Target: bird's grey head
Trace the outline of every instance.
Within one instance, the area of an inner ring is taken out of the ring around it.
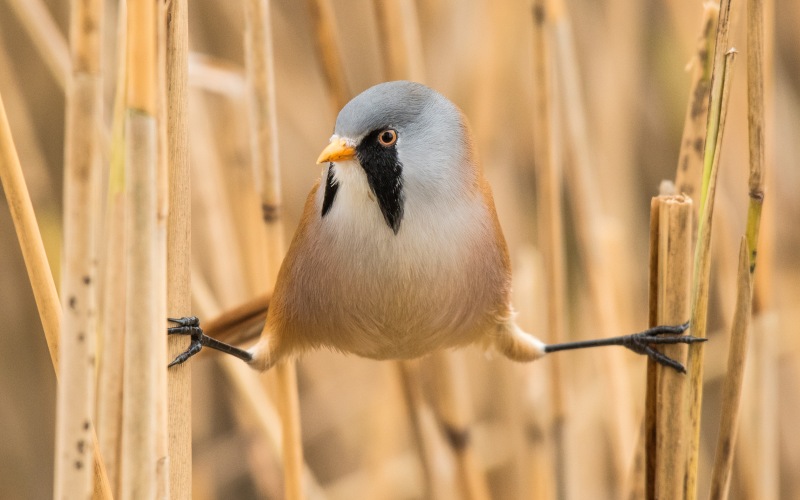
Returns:
[[[397,233],[402,220],[406,201],[412,196],[415,200],[440,200],[457,196],[463,182],[472,182],[473,170],[466,164],[470,153],[468,132],[460,111],[454,104],[437,92],[419,83],[396,81],[376,85],[356,96],[339,112],[331,145],[325,151],[333,151],[335,143],[350,151],[349,158],[355,157],[361,167],[388,225]],[[323,206],[323,217],[332,206],[336,193],[335,161],[349,156],[327,155],[323,152],[320,161],[331,161]]]

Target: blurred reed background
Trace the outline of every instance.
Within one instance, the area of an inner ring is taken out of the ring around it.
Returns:
[[[515,364],[471,348],[458,355],[455,369],[443,370],[433,356],[405,366],[421,383],[409,393],[393,364],[319,351],[296,363],[309,498],[537,498],[622,498],[636,488],[632,476],[645,406],[646,360],[615,348],[557,354],[530,365]],[[548,215],[537,201],[536,90],[532,1],[444,0],[345,0],[271,1],[279,159],[285,238],[291,238],[308,191],[321,171],[313,162],[331,134],[337,110],[346,99],[376,83],[400,75],[424,81],[456,102],[469,117],[512,256],[515,300],[523,328],[548,340],[547,256],[537,228]],[[690,84],[686,63],[692,60],[703,23],[703,5],[696,0],[547,1],[552,75],[552,159],[565,170],[562,259],[566,270],[564,339],[579,339],[633,332],[647,327],[651,196],[657,195],[661,179],[675,180]],[[800,194],[800,2],[768,0],[765,6],[766,195],[740,425],[731,484],[731,499],[800,498],[800,441],[794,427],[800,418]],[[268,256],[259,254],[260,198],[253,181],[244,48],[245,2],[189,1],[188,143],[192,190],[192,310],[207,319],[270,288]],[[54,276],[60,275],[69,2],[50,0],[0,0],[0,90]],[[3,350],[0,356],[0,498],[47,498],[53,494],[56,383],[40,321],[6,202],[0,205],[0,313]],[[281,498],[283,489],[274,381],[248,373],[239,362],[215,352],[192,360],[193,498]],[[698,482],[700,498],[709,492],[736,291],[737,249],[745,227],[748,198],[747,58],[745,1],[733,2],[729,43],[742,52],[733,79],[717,189],[710,292]],[[102,49],[105,129],[112,130],[120,48],[118,1],[104,2]],[[318,51],[316,22],[332,13],[341,50],[340,60]],[[568,114],[577,108],[585,110],[585,148],[579,151]],[[323,59],[344,71],[339,79],[326,80]],[[575,162],[591,166],[588,177],[571,175]],[[101,157],[106,170],[112,157],[106,144]],[[405,39],[402,50],[386,42]],[[575,57],[563,46],[572,39]]]

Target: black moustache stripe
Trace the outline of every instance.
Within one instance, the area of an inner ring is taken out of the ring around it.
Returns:
[[[323,217],[328,213],[332,206],[338,190],[339,186],[334,177],[334,164],[332,161],[329,165],[326,182],[321,215]]]
[[[356,148],[356,155],[359,162],[366,174],[369,186],[376,198],[380,209],[388,226],[397,234],[404,214],[404,198],[402,176],[402,165],[398,158],[396,146],[384,147],[378,141],[378,137],[385,129],[379,129],[368,134]]]

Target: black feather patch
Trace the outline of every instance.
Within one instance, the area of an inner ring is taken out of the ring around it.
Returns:
[[[328,171],[326,181],[321,217],[323,217],[328,213],[332,206],[339,186],[334,177],[334,165],[331,161]]]
[[[379,129],[368,134],[356,148],[358,160],[366,174],[369,186],[376,198],[381,211],[387,224],[396,235],[399,231],[404,212],[404,199],[402,177],[402,165],[399,161],[395,144],[386,148],[378,142],[378,136],[386,129]]]

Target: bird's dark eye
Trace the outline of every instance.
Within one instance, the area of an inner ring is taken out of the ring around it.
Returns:
[[[392,129],[386,129],[378,136],[378,140],[381,145],[385,147],[389,147],[395,144],[397,140],[397,132]]]

